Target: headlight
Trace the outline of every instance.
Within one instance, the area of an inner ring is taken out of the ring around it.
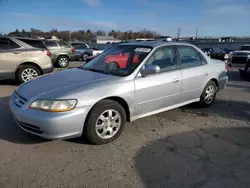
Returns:
[[[53,112],[62,112],[69,111],[75,108],[76,104],[77,104],[77,100],[36,100],[38,101],[34,101],[30,106],[31,109],[42,110],[42,111]]]

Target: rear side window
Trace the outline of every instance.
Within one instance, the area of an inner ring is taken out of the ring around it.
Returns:
[[[87,48],[86,45],[77,45],[72,47],[76,48],[74,49],[86,49]]]
[[[8,39],[4,38],[0,38],[0,50],[4,50],[9,49],[9,44]]]
[[[47,47],[52,48],[57,48],[58,47],[56,42],[52,41],[46,41],[45,44]]]
[[[38,48],[46,49],[46,47],[41,40],[36,40],[22,39],[19,38],[17,39],[33,47]]]
[[[195,49],[193,47],[185,46],[178,46],[177,49],[179,56],[179,61],[182,67],[183,68],[187,68],[192,67],[199,66],[203,64],[202,62],[200,53]]]
[[[59,44],[61,48],[72,48],[65,42],[60,41],[60,42],[57,43]]]
[[[9,43],[10,49],[16,49],[21,47],[13,41],[11,40],[9,40]]]

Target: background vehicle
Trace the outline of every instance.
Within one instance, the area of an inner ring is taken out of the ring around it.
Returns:
[[[226,67],[224,63],[220,61],[211,59],[204,54],[201,50],[194,46],[183,43],[167,43],[130,43],[117,45],[107,50],[82,67],[58,72],[49,76],[45,76],[28,83],[17,89],[10,99],[10,108],[14,115],[19,126],[24,130],[33,134],[49,139],[63,139],[67,138],[78,137],[84,134],[93,144],[106,144],[118,138],[125,126],[125,121],[133,121],[137,119],[192,103],[197,102],[203,107],[208,107],[213,104],[217,92],[225,87],[228,80]],[[114,69],[106,65],[105,61],[106,57],[114,54],[119,51],[126,52],[129,56],[126,63],[126,67]],[[139,56],[141,57],[140,62],[136,64],[132,61]],[[27,101],[20,106],[19,99]],[[70,78],[66,83],[64,77]],[[30,106],[29,110],[26,106]]]
[[[83,61],[87,61],[86,60],[88,57],[93,55],[93,50],[90,48],[89,47],[87,44],[79,42],[71,42],[71,45],[75,48],[77,57],[79,58],[77,59],[82,59]]]
[[[214,52],[213,48],[203,48],[201,49],[207,56],[211,56],[209,55]]]
[[[68,66],[69,65],[69,61],[72,61],[77,60],[77,56],[76,56],[74,47],[69,44],[69,43],[62,41],[47,40],[43,42],[45,43],[45,44],[50,51],[51,53],[51,58],[54,63],[56,63],[56,65],[62,68],[64,68]]]
[[[159,40],[165,42],[171,42],[172,40],[173,39],[169,36],[161,36],[156,40]]]
[[[230,66],[232,66],[231,63],[232,65],[232,60],[233,50],[229,49],[224,49],[218,52],[219,51],[213,51],[210,55],[211,58],[213,59],[217,59],[223,61]]]
[[[101,49],[99,48],[94,47],[92,48],[91,48],[93,52],[94,57],[95,56],[101,54],[104,50],[105,49]]]
[[[39,41],[31,40],[34,45],[38,46],[35,48],[21,41],[14,37],[5,37],[1,36],[0,39],[0,79],[16,79],[19,83],[23,83],[28,81],[43,74],[49,73],[53,71],[53,65],[51,61],[50,55],[51,55],[50,51],[43,45],[41,45]]]
[[[248,62],[250,62],[250,45],[244,45],[242,46],[241,46],[240,50],[234,51],[232,59],[232,63],[235,64],[244,64]]]

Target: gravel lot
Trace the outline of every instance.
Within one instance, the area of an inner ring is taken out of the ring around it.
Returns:
[[[17,86],[10,81],[0,81],[0,188],[20,187],[21,188],[38,187],[55,188],[78,187],[82,188],[87,187],[93,188],[118,187],[152,188],[161,187],[219,188],[226,187],[239,188],[250,187],[250,83],[240,81],[237,69],[231,69],[229,73],[230,81],[227,88],[219,93],[213,106],[208,109],[198,109],[191,105],[152,116],[127,124],[124,132],[120,138],[111,144],[100,146],[87,145],[83,139],[77,139],[62,141],[48,141],[24,132],[16,125],[8,107],[8,98]],[[73,62],[70,66],[77,66],[79,62]]]

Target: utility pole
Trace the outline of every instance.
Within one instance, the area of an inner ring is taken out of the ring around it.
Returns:
[[[69,30],[69,41],[71,41],[71,34]]]
[[[198,36],[198,25],[196,28],[196,40]]]
[[[180,36],[181,30],[179,27],[177,30],[177,39],[178,41]]]

